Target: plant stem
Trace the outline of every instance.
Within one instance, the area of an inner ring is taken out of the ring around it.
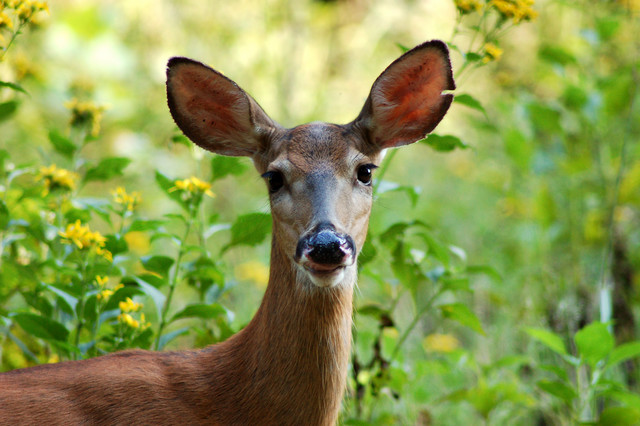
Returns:
[[[399,339],[389,360],[389,364],[393,362],[399,353],[402,346],[408,337],[418,323],[422,316],[432,309],[432,305],[436,298],[440,295],[441,291],[439,290],[432,295],[426,303],[424,307],[417,313],[409,325],[404,331]]]
[[[384,158],[380,167],[380,170],[374,184],[373,191],[372,190],[374,199],[378,192],[380,184],[381,184],[391,162],[397,153],[397,149],[392,149]]]
[[[185,253],[184,246],[191,229],[191,224],[195,216],[193,212],[190,212],[190,218],[185,224],[185,232],[180,244],[179,251],[177,257],[174,271],[170,283],[169,292],[161,313],[161,319],[155,342],[155,349],[158,350],[162,334],[162,332],[167,324],[166,318],[169,310],[175,289],[177,285],[181,263],[184,253]]]

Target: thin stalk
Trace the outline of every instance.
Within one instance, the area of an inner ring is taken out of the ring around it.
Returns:
[[[436,298],[440,295],[440,291],[437,291],[431,296],[425,305],[415,316],[409,325],[404,331],[399,339],[389,360],[389,363],[392,363],[396,358],[399,353],[402,346],[421,318],[428,312],[432,309],[432,305]]]
[[[6,53],[12,45],[17,37],[21,32],[22,28],[26,25],[25,21],[18,26],[17,30],[13,33],[11,38],[9,42],[2,52],[0,54],[0,62],[2,61]]]
[[[173,275],[170,282],[169,292],[161,313],[161,322],[157,334],[155,344],[155,349],[158,351],[162,332],[167,324],[166,319],[178,280],[181,263],[183,256],[185,253],[184,246],[191,229],[191,223],[194,217],[193,211],[192,213],[191,211],[190,220],[186,222],[184,235],[181,241]]]

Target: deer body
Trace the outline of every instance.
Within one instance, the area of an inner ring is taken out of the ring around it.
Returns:
[[[364,243],[372,201],[371,174],[379,160],[381,150],[410,143],[422,138],[437,125],[450,105],[453,95],[441,93],[454,88],[447,50],[442,42],[432,41],[417,47],[396,60],[376,81],[361,113],[351,124],[310,123],[286,130],[269,118],[256,102],[232,81],[202,64],[180,57],[169,61],[167,88],[170,110],[179,127],[195,143],[218,154],[250,156],[269,187],[273,224],[270,278],[261,306],[248,326],[228,340],[198,351],[169,352],[127,351],[82,361],[73,361],[18,370],[0,375],[0,424],[221,424],[329,425],[336,423],[345,386],[351,340],[352,295],[357,273],[357,256]]]

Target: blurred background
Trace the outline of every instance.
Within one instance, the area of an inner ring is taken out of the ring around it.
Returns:
[[[25,199],[42,213],[33,181],[39,167],[53,164],[80,172],[105,157],[129,158],[127,166],[107,179],[87,179],[72,192],[77,199],[108,198],[116,185],[141,194],[137,215],[156,220],[181,209],[158,182],[156,170],[172,180],[196,176],[211,183],[211,155],[183,141],[167,110],[164,84],[166,61],[173,56],[188,56],[221,71],[253,96],[271,117],[286,127],[317,120],[346,124],[357,116],[375,78],[405,50],[432,38],[449,42],[459,98],[430,139],[398,150],[386,164],[374,205],[369,242],[363,256],[356,302],[355,352],[342,422],[348,424],[571,424],[577,421],[640,422],[637,367],[640,270],[640,92],[640,2],[635,0],[561,1],[338,0],[200,1],[57,1],[33,11],[28,23],[12,16],[19,2],[1,1],[12,28],[0,17],[0,80],[17,84],[27,93],[0,85],[0,149],[3,153],[4,182],[0,191],[11,220],[27,220]],[[173,348],[203,346],[238,330],[252,318],[263,293],[269,256],[268,238],[228,247],[229,229],[239,215],[268,212],[267,192],[248,160],[240,159],[229,173],[212,183],[215,198],[205,197],[198,217],[211,231],[201,243],[217,266],[227,331],[193,320],[194,332],[182,333],[167,346]],[[47,255],[33,243],[23,244],[31,259],[21,263],[10,223],[5,226],[0,281],[0,316],[4,317],[2,371],[46,361],[53,352],[37,333],[21,332],[10,313],[38,310],[26,295],[53,279],[50,271],[29,275],[25,269],[46,263]],[[176,247],[148,233],[131,231],[118,272],[108,272],[113,281],[144,270],[139,259],[151,255],[175,257]],[[82,143],[82,156],[65,157],[52,141],[51,132],[74,139],[74,100],[92,102],[99,126]],[[174,305],[184,305],[200,291],[186,276],[177,288]],[[584,341],[576,333],[596,322],[603,322],[609,337],[587,333]],[[109,235],[111,224],[93,211],[91,226]],[[609,368],[614,347],[627,344],[621,359]],[[586,342],[611,349],[598,358]],[[26,171],[12,182],[6,178],[17,169]],[[30,348],[31,358],[8,333]],[[11,39],[21,21],[23,34]],[[152,330],[159,319],[150,311]]]

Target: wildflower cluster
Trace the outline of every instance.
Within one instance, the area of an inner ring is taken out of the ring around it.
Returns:
[[[48,3],[44,1],[18,0],[0,0],[0,48],[6,49],[16,36],[20,33],[20,29],[27,24],[39,24],[42,13],[49,13]],[[9,32],[8,41],[3,33]],[[0,54],[0,60],[3,58]]]
[[[123,206],[126,211],[133,211],[141,201],[141,196],[139,192],[135,191],[129,194],[123,187],[118,187],[111,192],[114,198],[115,203]]]
[[[177,191],[181,192],[182,199],[186,201],[192,199],[200,199],[204,193],[210,197],[215,197],[214,193],[210,190],[211,184],[203,181],[194,176],[183,180],[178,180],[174,181],[174,186],[168,191],[172,192]]]
[[[91,101],[79,101],[76,97],[65,103],[65,107],[71,111],[71,115],[70,126],[80,128],[86,127],[90,128],[90,134],[95,137],[99,134],[102,117],[105,107],[97,105]]]
[[[503,50],[494,44],[492,43],[486,43],[483,48],[484,54],[482,61],[483,63],[487,63],[493,61],[498,61],[503,54]]]
[[[88,249],[94,249],[95,253],[109,261],[112,261],[112,254],[104,248],[105,246],[106,238],[96,231],[92,232],[88,225],[82,225],[81,221],[77,220],[75,223],[67,225],[65,231],[60,231],[59,235],[63,238],[62,242],[66,244],[74,244],[79,250]]]
[[[45,188],[42,195],[45,196],[51,192],[58,190],[71,191],[75,189],[78,176],[76,173],[62,168],[58,168],[54,163],[48,167],[42,166],[39,171],[38,175],[36,176],[36,180],[44,182]]]
[[[143,306],[143,304],[136,302],[134,302],[131,298],[127,297],[126,300],[119,303],[119,307],[122,313],[118,317],[118,321],[134,329],[139,329],[143,330],[151,326],[150,322],[145,322],[145,317],[144,313],[140,313],[140,320],[136,320],[130,313],[138,312]]]
[[[455,5],[458,10],[461,14],[465,14],[470,13],[475,11],[479,13],[482,9],[483,5],[479,0],[454,0]]]
[[[125,286],[121,283],[117,285],[112,289],[107,288],[107,286],[109,279],[107,276],[96,276],[95,280],[98,289],[97,300],[106,300],[112,296],[115,292],[124,287]]]
[[[534,0],[492,0],[489,4],[495,8],[500,14],[503,19],[513,19],[514,24],[518,24],[522,21],[530,21],[535,19],[539,15],[533,8]]]

